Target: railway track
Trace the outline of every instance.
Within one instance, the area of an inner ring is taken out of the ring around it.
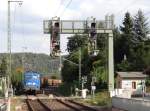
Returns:
[[[74,102],[69,100],[56,100],[63,104],[72,108],[76,111],[99,111],[95,109],[84,105],[79,103]]]
[[[59,97],[59,99],[56,97],[52,99],[40,99],[37,97],[38,98],[33,97],[33,99],[29,98],[26,100],[28,107],[29,111],[99,111],[97,110],[92,108],[79,103],[74,102],[74,101],[63,99],[63,96],[61,100]]]
[[[98,111],[98,110],[88,107],[78,103],[67,101],[69,100],[65,100],[53,99],[45,99],[47,100],[43,99],[44,100],[40,100],[45,104],[53,111]]]
[[[28,99],[26,101],[29,111],[53,111],[45,105],[41,100],[37,99],[34,100]]]

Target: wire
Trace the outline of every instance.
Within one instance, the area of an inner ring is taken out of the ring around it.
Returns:
[[[14,48],[12,46],[14,45],[12,44],[13,42],[12,42],[15,36],[15,23],[16,23],[16,15],[18,15],[16,14],[17,13],[16,7],[17,8],[17,5],[15,3],[14,14],[13,14],[14,16],[13,16],[13,21],[14,22],[11,28],[12,28],[11,35],[13,35],[11,36],[11,46],[10,47],[11,47],[11,50]],[[11,18],[11,15],[10,18]],[[12,22],[10,21],[10,22]],[[11,19],[10,19],[11,20]]]
[[[56,14],[60,11],[59,10],[63,4],[65,0],[61,0],[59,5],[55,13],[54,13],[56,17],[58,15]]]
[[[66,10],[69,6],[71,4],[72,0],[70,0],[60,15],[60,16],[64,16],[62,15],[64,14]]]
[[[131,2],[131,4],[129,4],[129,5],[125,7],[121,10],[116,13],[116,15],[123,12],[125,10],[132,6],[133,6],[133,3],[134,4],[139,0],[133,0],[135,1]]]

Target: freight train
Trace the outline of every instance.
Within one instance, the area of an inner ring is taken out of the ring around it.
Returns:
[[[41,77],[41,86],[44,87],[49,87],[50,86],[57,87],[63,82],[59,79],[53,79],[46,77]]]
[[[42,74],[32,71],[28,71],[24,73],[24,82],[23,80],[24,84],[24,91],[27,92],[31,92],[29,91],[35,92],[40,90],[40,75]]]

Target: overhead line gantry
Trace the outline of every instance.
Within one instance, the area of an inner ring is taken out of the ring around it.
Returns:
[[[50,44],[50,48],[51,50],[50,55],[56,57],[56,56],[60,56],[60,34],[88,34],[89,36],[89,42],[93,48],[90,50],[89,51],[90,53],[88,54],[95,54],[95,53],[97,50],[96,44],[97,44],[96,40],[97,36],[97,34],[107,34],[108,36],[108,72],[109,78],[108,83],[109,91],[113,91],[114,89],[114,62],[113,45],[113,36],[114,20],[114,16],[112,15],[106,15],[105,18],[105,20],[96,20],[96,18],[91,17],[90,19],[84,20],[60,20],[60,18],[58,17],[54,17],[50,20],[44,20],[43,22],[44,34],[50,34],[50,40],[51,40]]]

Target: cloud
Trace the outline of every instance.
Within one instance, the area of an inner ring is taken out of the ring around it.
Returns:
[[[123,19],[124,15],[125,12],[129,11],[134,16],[138,9],[142,9],[145,13],[150,11],[148,10],[150,10],[149,4],[150,6],[150,1],[148,0],[127,0],[129,1],[121,0],[72,0],[72,2],[69,7],[65,9],[66,5],[68,4],[69,0],[63,0],[63,2],[60,1],[62,0],[23,0],[23,4],[20,8],[17,4],[11,4],[11,13],[12,41],[12,48],[14,52],[17,51],[17,52],[22,51],[22,47],[24,46],[28,47],[27,51],[34,52],[38,52],[49,53],[49,36],[51,35],[47,35],[43,34],[43,20],[46,19],[51,19],[53,16],[58,15],[62,15],[60,19],[71,19],[75,20],[75,19],[79,20],[81,19],[85,20],[88,17],[92,16],[96,17],[97,20],[103,20],[105,15],[109,13],[110,14],[115,14],[115,24],[120,25]],[[0,0],[0,48],[0,52],[6,52],[7,50],[7,0]],[[61,35],[61,48],[64,52],[66,48],[67,41],[66,37],[70,35]],[[149,18],[150,14],[146,16]]]

